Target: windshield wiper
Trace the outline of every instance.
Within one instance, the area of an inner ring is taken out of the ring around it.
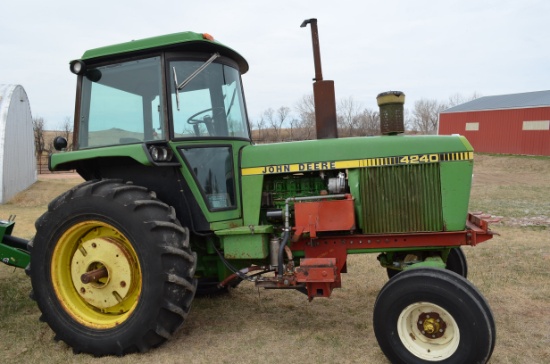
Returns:
[[[220,53],[214,53],[209,59],[196,70],[191,74],[180,84],[178,84],[176,69],[177,68],[173,67],[174,79],[175,84],[176,102],[178,111],[180,110],[179,105],[179,92],[188,84],[200,73],[217,58],[220,57]]]

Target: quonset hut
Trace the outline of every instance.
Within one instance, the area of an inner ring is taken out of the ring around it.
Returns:
[[[28,97],[23,87],[19,85],[0,85],[0,203],[6,203],[19,192],[27,188],[37,180],[33,126],[31,112]]]

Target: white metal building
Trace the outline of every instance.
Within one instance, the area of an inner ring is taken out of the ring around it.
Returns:
[[[0,85],[0,203],[5,203],[17,194],[25,189],[35,182],[37,178],[33,126],[29,100],[23,87],[19,85]]]

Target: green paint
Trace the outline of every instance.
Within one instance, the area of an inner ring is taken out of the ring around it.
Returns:
[[[6,245],[0,242],[0,261],[8,265],[20,268],[24,268],[28,265],[30,261],[30,257],[29,253]]]
[[[54,171],[59,170],[66,170],[74,168],[73,162],[84,160],[89,160],[98,158],[121,157],[128,157],[143,165],[150,166],[152,165],[147,156],[142,144],[131,144],[129,145],[121,145],[89,149],[84,149],[76,151],[54,153],[50,157],[50,170]]]
[[[405,252],[410,252],[414,248],[414,252],[427,251],[440,251],[443,249],[440,247],[423,247],[391,248],[381,248],[377,247],[375,248],[371,248],[351,249],[347,250],[347,255],[354,254],[363,254],[382,253]]]
[[[455,136],[383,136],[379,137],[362,137],[314,140],[286,143],[252,145],[243,149],[242,168],[246,168],[297,163],[355,160],[360,159],[406,155],[469,151],[465,146],[461,137]]]
[[[235,227],[239,227],[243,225],[243,220],[241,219],[236,219],[232,220],[216,221],[210,224],[210,227],[212,231],[216,231],[234,228]],[[211,217],[216,216],[221,219],[225,215],[229,215],[232,213],[224,212],[216,212],[208,215]]]
[[[418,268],[434,268],[443,269],[447,268],[445,263],[441,257],[428,257],[422,262],[412,264],[404,267],[403,270],[406,270]]]
[[[402,233],[424,231],[443,231],[443,224],[441,210],[439,163],[426,163],[395,166],[366,168],[360,169],[361,187],[361,194],[359,199],[364,203],[363,220],[358,221],[365,234]]]
[[[348,171],[348,183],[350,190],[351,196],[358,196],[354,200],[354,208],[356,216],[356,221],[359,221],[358,227],[361,228],[361,222],[364,221],[364,205],[362,199],[358,197],[361,196],[361,178],[360,169],[353,169]]]
[[[244,225],[255,225],[259,223],[261,203],[263,182],[264,176],[260,175],[255,175],[251,176],[241,176],[242,187],[243,219]]]
[[[13,229],[15,222],[11,221],[0,221],[0,261],[7,265],[16,267],[21,268],[26,268],[30,261],[30,256],[28,252],[10,246],[3,243],[5,236],[10,235]]]
[[[87,50],[80,59],[84,60],[88,60],[140,52],[150,52],[153,50],[163,48],[174,48],[180,51],[196,51],[199,49],[206,51],[217,51],[234,59],[239,63],[241,73],[246,73],[248,69],[248,65],[245,59],[235,51],[219,42],[205,39],[202,33],[188,32],[181,32],[172,34],[164,35],[143,39]]]
[[[268,257],[269,251],[268,242],[269,244],[269,237],[273,232],[273,226],[269,225],[251,226],[246,226],[218,231],[216,231],[216,235],[219,236],[224,250],[224,256],[228,259],[264,259]]]
[[[197,42],[209,42],[203,38],[202,34],[191,32],[182,32],[180,33],[159,36],[112,45],[101,47],[95,49],[87,50],[83,55],[81,59],[84,60],[108,56],[145,50],[152,48],[169,46],[182,43]]]
[[[456,231],[465,229],[466,218],[468,211],[468,206],[472,179],[473,167],[473,161],[457,161],[451,162],[441,163],[440,167],[441,189],[443,216],[444,226],[446,231]]]

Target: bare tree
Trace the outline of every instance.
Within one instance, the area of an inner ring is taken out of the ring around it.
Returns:
[[[438,127],[438,118],[440,112],[447,108],[447,105],[439,102],[433,99],[421,99],[417,101],[416,100],[413,112],[413,116],[411,120],[413,129],[423,134],[433,134],[437,133]]]
[[[278,140],[283,141],[284,137],[282,134],[283,126],[285,122],[290,114],[290,108],[285,106],[281,106],[276,112],[277,118],[277,136]]]
[[[73,124],[70,117],[65,117],[64,121],[63,121],[59,127],[59,131],[62,132],[60,136],[64,137],[67,141],[67,145],[66,149],[67,151],[72,150],[72,140]]]
[[[449,96],[448,100],[447,105],[448,108],[456,106],[461,104],[467,102],[474,100],[482,96],[482,95],[475,91],[470,95],[468,96],[463,96],[462,94],[458,93],[452,94],[454,95]]]
[[[297,138],[303,140],[307,140],[315,138],[315,113],[314,98],[312,93],[302,96],[300,101],[296,104],[295,108],[298,113],[299,117],[297,125],[297,129],[299,129],[299,132],[297,132]]]
[[[269,128],[270,133],[267,138],[274,142],[283,140],[282,130],[285,122],[290,113],[290,108],[282,106],[275,111],[274,109],[270,108],[264,111],[262,117]]]
[[[38,117],[33,119],[33,128],[34,136],[35,152],[37,165],[39,169],[38,173],[41,173],[41,168],[42,164],[41,161],[43,153],[46,151],[46,147],[44,131],[44,126],[45,122],[42,117]]]
[[[466,101],[463,95],[459,93],[455,93],[455,94],[450,95],[448,99],[448,105],[446,105],[450,108],[463,103],[466,102]]]
[[[289,134],[288,136],[290,141],[297,140],[298,140],[300,133],[299,126],[300,122],[298,119],[294,118],[292,118],[289,122],[290,129],[289,130]]]
[[[272,142],[276,141],[276,133],[273,129],[272,126],[275,122],[274,121],[275,115],[274,117],[275,111],[271,108],[267,108],[263,113],[261,117],[262,122],[270,129],[266,129],[265,138],[266,141],[270,141]]]
[[[337,121],[340,128],[343,131],[342,136],[351,136],[355,135],[355,131],[358,129],[360,122],[361,107],[360,103],[356,102],[352,96],[348,97],[348,98],[340,100],[337,107]]]
[[[368,135],[366,136],[379,135],[380,133],[380,117],[379,112],[371,109],[365,108],[359,116],[359,129],[360,135]]]
[[[255,139],[256,142],[261,142],[265,141],[266,136],[264,135],[265,133],[264,132],[266,127],[266,123],[264,117],[260,117],[253,125],[257,131],[257,136]]]
[[[45,122],[43,118],[42,117],[38,117],[33,119],[34,142],[35,144],[35,152],[38,158],[39,158],[46,149],[45,150],[44,126]]]
[[[413,131],[414,129],[413,121],[411,115],[410,110],[406,108],[404,108],[403,112],[404,124],[405,130],[409,131]]]

